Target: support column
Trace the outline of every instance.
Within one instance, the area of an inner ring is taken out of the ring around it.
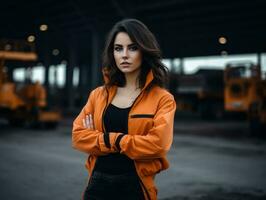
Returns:
[[[100,63],[100,49],[99,34],[97,30],[95,29],[93,29],[92,34],[92,56],[91,75],[90,73],[91,81],[91,89],[92,89],[96,88],[99,84],[100,83],[101,71],[102,67]]]
[[[80,73],[79,78],[80,76],[79,86],[79,90],[82,95],[81,96],[81,104],[84,105],[86,103],[89,93],[90,88],[89,87],[91,81],[88,81],[89,78],[88,77],[90,73],[89,74],[89,69],[88,65],[84,64],[80,66]]]
[[[9,66],[7,70],[7,77],[9,82],[13,82],[14,81],[13,78],[13,74],[14,68],[10,66]]]
[[[260,67],[262,63],[261,62],[262,58],[262,54],[261,53],[257,53],[257,63]]]
[[[174,63],[174,59],[171,58],[169,59],[170,63],[170,71],[169,69],[170,73],[175,73],[176,71],[175,64]]]
[[[44,84],[46,88],[47,92],[48,95],[49,85],[49,68],[51,64],[51,53],[49,47],[49,42],[48,38],[47,33],[41,33],[43,34],[39,34],[40,40],[41,40],[43,55],[42,59],[43,61],[43,65],[45,69],[45,75]]]
[[[44,38],[42,39],[46,42],[43,42],[43,53],[44,51],[43,58],[43,64],[45,71],[44,75],[45,73],[44,85],[46,90],[47,96],[47,101],[48,105],[51,105],[51,96],[50,92],[49,77],[49,70],[51,63],[51,59],[50,55],[51,57],[49,50],[47,37],[43,36]]]
[[[180,58],[179,72],[180,74],[184,74],[184,59],[182,58]]]
[[[262,59],[262,54],[261,53],[257,53],[257,63],[259,76],[260,78],[264,78],[263,77],[262,64],[261,66],[262,62],[261,63]]]
[[[77,67],[77,42],[75,36],[73,36],[70,38],[69,45],[69,60],[66,67],[66,85],[65,83],[66,94],[67,100],[66,101],[68,110],[72,110],[74,109],[75,97],[73,86],[73,70],[76,65]]]

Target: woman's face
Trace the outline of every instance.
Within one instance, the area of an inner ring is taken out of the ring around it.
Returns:
[[[136,44],[132,42],[129,36],[126,32],[119,32],[116,36],[114,42],[114,50],[113,48],[115,62],[120,71],[124,73],[128,73],[139,72],[142,61],[142,54]]]

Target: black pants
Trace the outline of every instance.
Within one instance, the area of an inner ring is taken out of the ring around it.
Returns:
[[[108,200],[112,199],[117,200],[143,200],[145,199],[141,188],[138,176],[135,174],[126,174],[118,175],[108,174],[94,171],[92,176],[84,193],[84,200]]]

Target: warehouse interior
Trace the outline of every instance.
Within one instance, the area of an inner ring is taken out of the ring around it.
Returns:
[[[233,0],[229,1],[213,0],[143,0],[110,0],[87,1],[83,0],[29,0],[23,1],[11,0],[1,2],[0,8],[0,145],[1,154],[6,160],[5,164],[0,164],[0,170],[6,170],[6,175],[0,175],[0,180],[8,182],[5,188],[0,190],[0,199],[12,200],[17,199],[78,199],[86,182],[82,166],[84,156],[72,152],[70,140],[73,121],[87,101],[90,91],[103,84],[102,65],[102,54],[108,32],[117,21],[128,18],[135,18],[146,24],[156,37],[162,51],[163,62],[169,70],[169,80],[167,88],[175,98],[177,107],[175,120],[173,149],[170,154],[174,170],[162,175],[162,181],[158,183],[160,200],[185,199],[191,200],[210,199],[250,199],[254,200],[266,198],[266,182],[261,177],[265,176],[266,134],[266,0]],[[19,171],[32,165],[33,175],[28,167],[25,176],[19,175],[18,180],[26,179],[26,185],[12,182],[7,176],[16,177],[18,173],[14,163],[18,162]],[[191,158],[190,151],[195,152],[195,159],[205,160],[207,167]],[[39,154],[32,155],[32,159],[23,158],[32,148]],[[60,157],[65,150],[62,166],[51,154]],[[215,158],[213,162],[208,160],[209,154],[202,154],[208,151]],[[240,161],[234,169],[234,155]],[[48,171],[50,161],[56,172]],[[76,170],[72,178],[70,168],[75,166]],[[21,150],[22,157],[16,157],[16,150]],[[43,190],[33,184],[35,178]],[[178,154],[179,146],[184,153],[184,157]],[[39,168],[44,173],[37,179]],[[61,181],[69,182],[68,186],[63,187]],[[64,190],[72,190],[72,194],[64,194]],[[221,177],[213,175],[222,170]],[[60,174],[60,168],[69,175]],[[47,176],[51,180],[42,182]],[[60,146],[68,145],[67,150]],[[252,161],[251,170],[247,167]],[[37,148],[43,147],[43,153]],[[11,188],[13,184],[18,192]],[[179,166],[179,161],[186,163]],[[31,192],[32,186],[37,191]],[[59,179],[54,178],[58,172]],[[45,164],[39,160],[44,158]],[[82,175],[84,179],[76,179]],[[202,167],[199,171],[196,165]],[[223,157],[225,152],[228,159]],[[204,179],[205,172],[208,180]],[[21,194],[25,188],[25,194]],[[191,171],[193,176],[188,175]],[[242,183],[237,187],[238,182]]]
[[[49,73],[53,75],[53,68],[62,63],[66,65],[65,80],[63,95],[64,107],[73,108],[76,104],[73,98],[75,92],[77,101],[85,102],[89,91],[102,83],[101,72],[101,54],[106,35],[115,22],[123,18],[137,18],[146,23],[157,38],[163,53],[163,58],[169,59],[217,55],[226,54],[230,55],[243,54],[260,54],[265,52],[265,2],[261,0],[251,1],[211,1],[205,0],[200,2],[192,0],[186,1],[147,1],[143,2],[121,1],[98,1],[94,2],[80,1],[53,1],[43,0],[37,2],[29,0],[25,2],[17,1],[10,1],[2,2],[1,19],[1,27],[0,35],[3,40],[3,48],[11,48],[8,44],[17,39],[32,41],[32,45],[38,56],[35,62],[28,63],[9,61],[5,63],[8,73],[12,76],[14,67],[43,66],[45,71],[42,79],[48,91],[53,86],[49,82]],[[79,77],[79,83],[75,83],[75,89],[73,85],[73,73]],[[220,44],[219,40],[226,40],[225,44]]]

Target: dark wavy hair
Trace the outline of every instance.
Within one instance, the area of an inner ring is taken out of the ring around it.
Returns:
[[[103,67],[108,70],[109,74],[109,83],[106,85],[111,86],[116,85],[122,87],[125,85],[126,81],[124,74],[120,71],[116,65],[114,57],[114,42],[116,35],[120,32],[126,32],[129,36],[133,43],[135,43],[140,50],[142,54],[142,59],[141,70],[140,74],[138,78],[140,88],[143,88],[145,84],[147,75],[151,69],[154,76],[154,80],[152,81],[152,85],[157,85],[164,88],[168,80],[168,70],[165,65],[161,61],[161,52],[157,41],[155,37],[151,31],[144,24],[138,20],[134,19],[125,19],[116,23],[111,30],[108,35],[103,53]]]

